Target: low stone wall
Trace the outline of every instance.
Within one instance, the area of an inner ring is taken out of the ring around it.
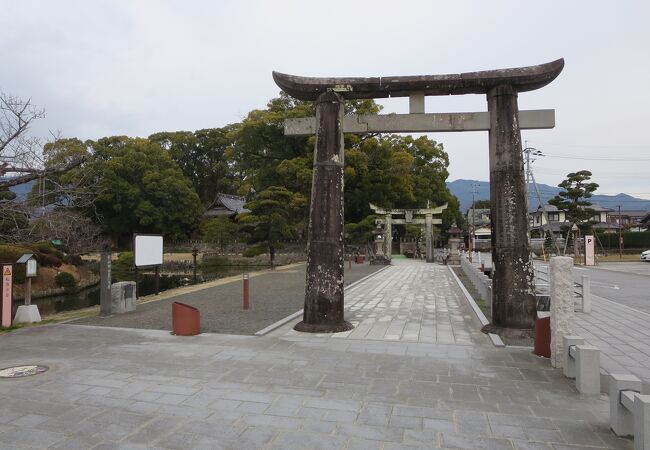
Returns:
[[[485,301],[487,306],[491,308],[492,292],[492,280],[469,261],[467,257],[463,255],[460,257],[461,267],[463,271],[479,294],[480,297]]]

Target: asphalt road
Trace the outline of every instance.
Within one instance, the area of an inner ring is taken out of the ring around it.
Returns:
[[[582,283],[582,275],[589,275],[591,279],[591,290],[592,294],[650,314],[650,263],[642,262],[610,262],[601,263],[596,267],[586,267],[574,266],[575,282]]]
[[[138,304],[136,311],[124,314],[105,317],[97,316],[81,319],[71,323],[77,324],[132,328],[171,330],[171,303],[177,301],[196,307],[200,310],[201,331],[207,332],[250,335],[298,311],[303,308],[305,281],[305,264],[297,266],[251,275],[250,282],[250,310],[242,310],[243,289],[241,280],[173,296],[166,294],[164,299]],[[353,264],[350,271],[346,262],[345,286],[385,267]]]

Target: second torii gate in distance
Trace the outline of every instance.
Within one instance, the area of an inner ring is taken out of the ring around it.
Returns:
[[[392,224],[425,224],[426,259],[427,262],[433,262],[433,243],[432,241],[433,225],[442,223],[441,219],[432,217],[435,215],[439,215],[447,208],[448,204],[433,208],[407,209],[386,209],[370,204],[370,207],[376,214],[385,216],[385,245],[386,249],[385,254],[389,260],[392,255]],[[405,215],[404,219],[393,219],[393,215]],[[419,218],[413,218],[418,215],[423,215],[425,219]]]
[[[352,325],[344,320],[343,289],[343,168],[344,164],[343,133],[457,132],[462,131],[488,131],[492,220],[492,258],[494,271],[493,286],[492,333],[505,328],[512,335],[531,335],[535,319],[534,273],[530,256],[527,203],[520,130],[553,128],[555,124],[554,110],[519,111],[517,98],[519,93],[538,89],[552,82],[563,71],[564,59],[535,66],[441,75],[340,78],[302,77],[273,72],[274,81],[286,93],[297,99],[315,101],[316,118],[288,119],[285,123],[285,135],[316,135],[307,252],[307,273],[303,320],[294,328],[299,331],[318,332],[333,332],[351,329]],[[487,96],[487,112],[425,114],[425,96],[479,94]],[[410,114],[344,116],[344,99],[409,97]]]

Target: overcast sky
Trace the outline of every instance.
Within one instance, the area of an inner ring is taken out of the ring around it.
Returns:
[[[589,169],[605,194],[624,192],[650,199],[650,24],[650,1],[378,1],[125,1],[58,1],[0,0],[0,90],[29,99],[47,109],[47,117],[32,131],[46,137],[49,130],[60,130],[64,136],[94,139],[110,135],[146,136],[155,132],[220,127],[240,120],[252,109],[261,108],[280,91],[271,78],[271,70],[310,76],[370,76],[438,74],[533,65],[565,57],[566,65],[562,74],[547,87],[518,96],[520,109],[555,108],[557,128],[522,132],[527,144],[549,155],[533,163],[536,181],[556,186],[569,171]],[[489,178],[487,132],[434,135],[450,155],[450,181],[459,178],[485,180]],[[484,111],[488,108],[484,96],[427,97],[427,112]],[[383,100],[384,112],[408,112],[408,98]]]

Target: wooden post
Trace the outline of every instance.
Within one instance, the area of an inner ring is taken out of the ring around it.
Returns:
[[[160,266],[156,265],[155,268],[155,295],[159,295],[160,289]]]
[[[105,251],[101,253],[100,260],[100,314],[110,314],[111,312],[111,251]]]
[[[303,320],[295,326],[294,330],[308,332],[337,332],[353,329],[352,325],[344,320],[344,281],[343,176],[344,158],[343,135],[341,128],[344,107],[342,98],[334,92],[330,91],[320,94],[316,102],[316,117],[317,129],[314,156],[309,228],[308,233],[306,285]]]
[[[32,281],[31,277],[27,277],[26,279],[25,292],[24,304],[27,305],[31,305],[31,281]]]
[[[517,94],[511,85],[502,85],[488,91],[487,97],[491,123],[489,138],[490,183],[492,210],[492,256],[494,273],[493,286],[493,308],[492,325],[498,328],[519,329],[521,334],[531,333],[534,325],[536,305],[533,284],[533,271],[527,234],[528,226],[526,189],[520,132],[518,118]]]

